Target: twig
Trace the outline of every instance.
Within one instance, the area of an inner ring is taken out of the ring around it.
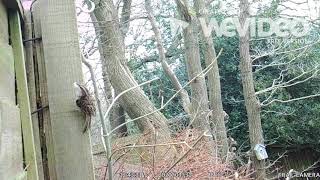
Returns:
[[[319,160],[315,162],[311,165],[302,171],[303,172],[301,173],[306,172],[315,168],[316,168],[316,166],[320,161],[320,160]]]
[[[102,107],[97,86],[93,69],[90,63],[86,61],[84,56],[83,55],[82,61],[87,67],[89,70],[91,77],[94,89],[95,98],[97,103],[100,119],[100,120],[102,127],[103,134],[107,134],[110,129],[110,123],[108,120],[106,124],[105,123],[103,115]],[[108,159],[108,172],[109,180],[111,180],[113,179],[112,168],[112,160],[111,155],[112,151],[111,146],[111,141],[110,137],[106,136],[103,136],[104,143],[106,146],[106,151]]]
[[[104,116],[104,120],[105,118],[106,120],[109,115],[110,111],[111,111],[113,106],[120,97],[126,93],[128,93],[130,91],[142,86],[150,83],[160,79],[161,78],[154,78],[154,79],[147,81],[143,83],[139,84],[124,91],[120,93],[115,97],[110,105],[107,110]],[[112,130],[110,133],[114,132],[116,130]]]
[[[256,91],[256,95],[259,95],[273,90],[276,89],[290,87],[299,84],[303,83],[313,78],[318,74],[319,70],[318,71],[319,65],[316,66],[316,67],[308,71],[304,72],[303,72],[299,75],[285,82],[279,84],[275,84],[275,81],[274,81],[272,86],[270,87],[257,92]],[[298,81],[295,80],[297,80],[309,73],[313,73],[310,76],[302,80]],[[280,76],[283,78],[283,75]]]
[[[187,154],[197,145],[204,136],[206,132],[204,132],[196,141],[191,147],[193,148],[190,149],[181,156],[167,171],[166,170],[164,174],[166,174],[172,170]],[[164,177],[160,177],[159,179],[164,179]]]
[[[305,49],[314,45],[320,42],[320,40],[317,41],[302,47],[286,51],[279,52],[273,53],[275,52],[267,53],[266,53],[262,55],[256,57],[251,61],[253,62],[263,57],[271,55],[275,55],[286,54],[292,52],[297,52],[297,51]],[[277,50],[280,48],[276,49]]]
[[[175,143],[170,143],[158,144],[154,144],[148,145],[150,144],[142,145],[137,145],[125,146],[114,150],[112,154],[110,155],[112,156],[118,151],[126,149],[129,149],[145,147],[151,147],[164,146],[168,146],[175,145],[186,144],[189,148],[190,146],[185,142],[177,142]]]
[[[283,100],[275,99],[269,102],[270,103],[263,104],[260,106],[267,106],[275,102],[284,103],[288,103],[290,102],[302,100],[316,97],[320,97],[320,92],[319,94],[309,95],[311,96],[306,96],[298,98],[291,99],[287,100]]]
[[[156,23],[156,22],[150,0],[145,0],[145,8],[147,12],[147,16],[151,24],[153,32],[154,32],[156,43],[157,41],[157,49],[159,53],[159,59],[161,63],[163,69],[165,73],[169,78],[174,87],[177,91],[183,88],[178,78],[167,62],[164,45],[163,44],[161,36],[160,31]],[[185,112],[191,117],[191,113],[190,109],[191,105],[190,98],[187,91],[183,89],[180,93],[182,103],[182,107],[183,107]]]

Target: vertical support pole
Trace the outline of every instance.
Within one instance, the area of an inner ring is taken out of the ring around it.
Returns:
[[[22,38],[21,25],[19,12],[13,10],[9,12],[9,20],[11,41],[14,57],[16,78],[18,94],[17,95],[18,103],[20,110],[20,115],[22,130],[23,137],[24,151],[25,164],[27,168],[27,176],[28,180],[38,180],[38,173],[36,155],[35,149],[32,122],[28,90],[26,73],[24,52]]]
[[[41,139],[43,154],[43,162],[45,180],[49,178],[52,180],[56,180],[57,178],[55,166],[55,162],[53,142],[52,132],[52,128],[49,109],[46,108],[39,112],[39,117],[40,121],[39,122],[41,134]],[[42,41],[34,41],[35,49],[35,56],[38,72],[37,76],[38,78],[38,85],[37,83],[38,88],[37,97],[39,100],[39,107],[44,107],[49,105],[47,80],[45,62],[43,51],[43,45]],[[42,37],[41,23],[41,19],[40,2],[38,1],[33,4],[33,8],[31,9],[33,18],[34,32],[34,37]]]
[[[33,45],[33,41],[29,41],[24,44],[25,49],[26,59],[26,65],[27,77],[29,96],[30,99],[31,113],[37,110],[36,84],[35,71],[34,58]],[[39,180],[43,180],[44,178],[43,171],[42,156],[41,149],[39,125],[38,113],[34,113],[36,114],[32,114],[32,119],[34,138],[36,153],[36,157],[38,168]],[[33,37],[33,29],[32,31],[33,23],[31,17],[31,13],[28,11],[25,12],[24,34],[24,39],[32,39]]]
[[[94,180],[91,147],[91,145],[88,133],[83,134],[82,130],[84,123],[84,118],[75,105],[76,95],[73,86],[73,82],[82,82],[83,78],[81,58],[79,45],[75,6],[74,1],[56,0],[42,0],[40,5],[41,15],[41,23],[43,46],[46,69],[48,88],[49,107],[51,123],[54,154],[57,179],[78,180]]]

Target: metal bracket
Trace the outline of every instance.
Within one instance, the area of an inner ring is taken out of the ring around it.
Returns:
[[[27,42],[39,40],[40,42],[42,39],[42,37],[36,37],[38,38],[34,38],[23,40],[23,43],[26,43]]]
[[[48,104],[47,106],[42,107],[38,109],[31,113],[32,115],[40,112],[48,108],[49,108]]]

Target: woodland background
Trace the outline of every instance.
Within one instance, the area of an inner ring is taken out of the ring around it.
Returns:
[[[201,0],[187,1],[178,0],[174,1],[159,0],[131,1],[133,0],[113,1],[108,0],[82,1],[78,0],[76,6],[80,47],[83,57],[83,68],[86,85],[96,97],[97,103],[101,103],[101,111],[93,122],[91,133],[91,139],[96,157],[96,166],[102,178],[107,177],[106,166],[110,173],[111,162],[118,178],[122,173],[144,171],[156,178],[165,169],[177,172],[192,172],[194,179],[206,177],[210,171],[218,175],[222,172],[225,178],[255,179],[274,178],[278,172],[287,172],[291,169],[301,172],[314,172],[319,165],[320,122],[319,23],[318,19],[320,5],[318,1],[246,1],[205,1]],[[249,37],[218,37],[213,33],[206,37],[196,18],[202,17],[208,21],[211,17],[220,20],[233,16],[240,17],[240,24],[247,17],[289,18],[305,18],[312,28],[308,35],[300,38],[292,37],[281,38],[274,35],[265,38]],[[265,144],[270,158],[265,161],[258,161],[252,154],[252,150],[256,144]],[[172,34],[170,23],[172,16],[192,24],[180,33]],[[114,158],[107,160],[104,156],[104,151],[101,147],[101,138],[106,145],[107,157],[116,152]],[[174,151],[181,152],[183,156],[176,156]],[[107,118],[98,116],[107,112]],[[166,144],[163,149],[159,144]],[[171,154],[175,161],[170,161]]]

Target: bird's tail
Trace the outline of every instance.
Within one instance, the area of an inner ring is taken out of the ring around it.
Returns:
[[[83,129],[83,133],[85,133],[89,128],[90,130],[91,124],[91,116],[86,115],[85,120],[84,128]]]

